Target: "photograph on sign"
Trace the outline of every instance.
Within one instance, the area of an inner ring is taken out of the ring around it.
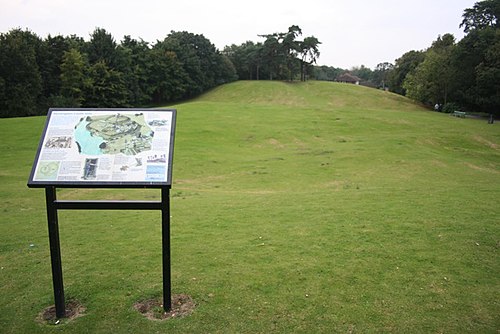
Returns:
[[[75,109],[53,109],[49,111],[48,118],[30,180],[30,184],[99,183],[107,184],[126,183],[169,183],[173,134],[175,123],[175,110],[152,110],[118,109],[97,110]]]

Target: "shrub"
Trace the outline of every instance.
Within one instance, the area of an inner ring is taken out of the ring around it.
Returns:
[[[460,107],[456,104],[452,102],[451,103],[447,103],[443,106],[442,111],[442,112],[447,113],[452,113],[452,112],[460,110]]]

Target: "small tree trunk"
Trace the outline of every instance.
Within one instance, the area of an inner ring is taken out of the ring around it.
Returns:
[[[447,98],[448,92],[447,85],[445,85],[444,100],[444,105],[448,104],[447,103]]]

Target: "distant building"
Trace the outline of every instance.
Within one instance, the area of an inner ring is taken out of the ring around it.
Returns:
[[[337,82],[354,84],[359,85],[361,80],[359,77],[352,75],[351,74],[346,72],[346,73],[343,74],[338,76],[335,81]]]

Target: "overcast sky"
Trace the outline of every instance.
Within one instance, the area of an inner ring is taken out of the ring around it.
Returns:
[[[314,36],[321,40],[320,50],[321,54],[318,64],[350,69],[354,66],[364,65],[373,69],[377,64],[385,61],[392,62],[407,51],[426,49],[440,35],[451,32],[459,41],[464,35],[459,27],[464,9],[472,7],[478,0],[287,0],[251,0],[247,1],[227,0],[18,0],[0,0],[0,32],[5,33],[14,28],[27,28],[44,39],[49,34],[76,35],[87,40],[96,27],[104,28],[119,42],[125,34],[153,43],[166,37],[170,31],[185,31],[204,35],[221,51],[226,45],[239,44],[248,41],[264,41],[256,35],[286,31],[290,25],[297,25],[302,29],[303,37]]]

